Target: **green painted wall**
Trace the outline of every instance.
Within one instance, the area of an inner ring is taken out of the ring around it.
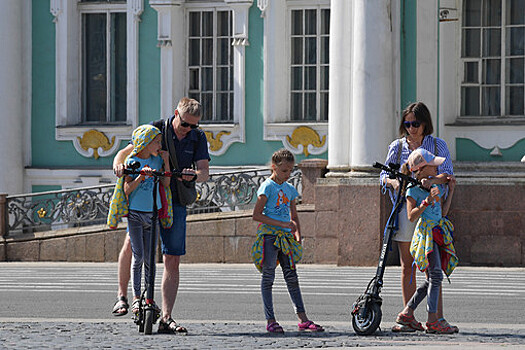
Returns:
[[[409,104],[416,101],[417,97],[416,55],[417,53],[417,0],[401,0],[401,7],[401,62],[400,66],[401,76],[400,78],[401,82],[401,108],[405,108]]]
[[[31,123],[32,151],[32,167],[39,168],[110,168],[114,157],[101,157],[97,159],[84,157],[76,151],[71,141],[56,141],[55,136],[55,25],[49,9],[49,1],[33,0],[32,5],[32,36],[32,119]],[[145,123],[158,118],[160,109],[160,50],[156,47],[157,41],[157,12],[149,6],[149,1],[145,1],[145,10],[141,17],[139,36],[139,122]],[[122,142],[120,148],[124,147],[128,142]]]
[[[472,140],[464,138],[456,138],[456,161],[497,162],[504,162],[509,161],[519,162],[525,153],[525,138],[520,140],[510,147],[505,149],[499,149],[503,156],[494,156],[490,155],[491,149],[487,149],[480,146]]]
[[[47,185],[33,185],[32,188],[32,193],[43,192],[49,191],[53,191],[62,190],[61,186]]]

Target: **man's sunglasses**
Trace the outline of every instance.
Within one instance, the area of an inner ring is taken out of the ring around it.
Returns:
[[[415,128],[419,128],[421,126],[421,122],[416,120],[416,121],[409,122],[411,121],[406,121],[403,123],[405,128],[407,129],[411,128],[409,127],[411,126]]]
[[[195,129],[199,127],[199,124],[192,124],[188,123],[182,119],[182,118],[179,113],[179,117],[181,122],[181,126],[184,127],[190,127],[191,129]]]

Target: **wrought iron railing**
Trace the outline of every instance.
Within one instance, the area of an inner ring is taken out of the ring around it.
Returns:
[[[7,196],[6,202],[4,236],[15,233],[29,233],[105,223],[112,194],[115,184],[109,184],[64,190]],[[188,207],[189,214],[226,211],[232,211],[252,208],[255,202],[257,190],[262,182],[270,175],[270,171],[265,169],[245,170],[247,171],[225,172],[212,174],[207,182],[197,184],[198,199],[194,204]],[[300,194],[302,193],[301,171],[295,167],[289,180],[297,189]]]

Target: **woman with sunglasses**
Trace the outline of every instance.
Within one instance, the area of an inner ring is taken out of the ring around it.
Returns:
[[[412,152],[418,148],[422,148],[437,156],[444,157],[445,161],[437,168],[438,176],[431,179],[422,179],[423,185],[429,188],[434,184],[442,184],[454,179],[451,157],[446,142],[439,138],[432,136],[433,128],[430,112],[426,105],[420,101],[411,104],[404,109],[399,127],[400,138],[395,140],[390,144],[385,164],[393,163],[404,164]],[[398,229],[393,239],[397,244],[399,252],[401,268],[401,280],[403,303],[405,307],[416,290],[416,277],[413,265],[413,258],[409,250],[416,222],[410,222],[407,217],[406,204],[404,204],[398,216]],[[399,181],[395,179],[390,179],[385,171],[379,176],[384,194],[388,189],[393,203],[393,193],[399,188]],[[401,320],[397,319],[392,331],[406,331],[410,332],[419,329],[418,324],[406,324]],[[450,326],[443,317],[442,296],[440,292],[438,307],[438,315],[444,327],[451,327],[457,332],[457,326]]]

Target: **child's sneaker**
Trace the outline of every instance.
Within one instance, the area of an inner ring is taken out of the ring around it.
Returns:
[[[454,330],[450,327],[444,327],[441,322],[442,321],[438,320],[432,323],[426,323],[426,331],[427,333],[440,334],[453,334]]]
[[[397,323],[396,322],[392,328],[391,327],[392,332],[398,332],[402,333],[409,332],[415,332],[416,330],[409,325],[405,325]]]
[[[308,321],[304,322],[298,323],[298,327],[299,331],[322,332],[324,331],[324,328],[320,325],[316,324],[312,321]]]
[[[455,333],[459,333],[459,328],[457,326],[449,324],[444,318],[439,319],[443,327],[447,327],[451,328],[454,332]]]
[[[397,315],[396,322],[397,324],[403,326],[413,329],[413,331],[423,331],[424,329],[420,322],[416,321],[415,317],[413,315],[411,316],[402,313]],[[403,331],[407,331],[405,327]]]

